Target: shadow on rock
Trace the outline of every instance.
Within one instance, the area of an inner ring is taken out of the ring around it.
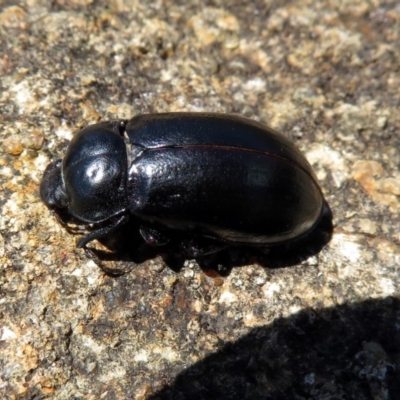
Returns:
[[[227,344],[218,352],[211,355],[184,371],[176,378],[175,382],[149,397],[152,400],[177,399],[233,399],[275,399],[358,399],[400,399],[400,300],[390,297],[382,300],[374,300],[317,311],[307,309],[295,315],[275,320],[271,325],[253,329],[250,333],[234,343]]]

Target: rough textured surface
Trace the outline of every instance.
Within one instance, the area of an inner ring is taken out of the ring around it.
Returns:
[[[399,234],[400,176],[400,51],[400,8],[398,0],[300,1],[213,1],[146,1],[34,0],[22,2],[0,0],[0,190],[0,397],[8,399],[163,399],[176,398],[281,399],[400,399],[400,238]],[[254,264],[234,269],[227,278],[207,276],[194,261],[188,261],[178,274],[166,266],[160,257],[146,260],[121,278],[108,277],[75,246],[76,238],[61,228],[39,200],[38,185],[47,162],[61,156],[76,129],[101,119],[126,118],[142,112],[182,111],[234,112],[267,122],[296,141],[313,165],[336,219],[333,240],[316,256],[292,267],[269,269]]]

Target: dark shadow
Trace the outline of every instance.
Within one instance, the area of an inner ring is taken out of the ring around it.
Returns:
[[[266,268],[288,267],[298,264],[310,257],[319,253],[324,246],[331,240],[333,230],[332,213],[327,203],[325,203],[324,211],[320,220],[313,230],[295,241],[282,245],[278,245],[266,248],[252,247],[230,247],[213,254],[195,258],[204,272],[216,273],[222,276],[227,276],[233,267],[238,267],[255,263]],[[138,225],[134,223],[128,223],[111,235],[98,241],[110,250],[109,252],[91,248],[87,255],[94,258],[96,262],[108,275],[120,275],[130,271],[136,265],[160,255],[168,267],[177,272],[183,267],[185,261],[189,258],[181,248],[180,244],[183,239],[187,239],[187,235],[178,234],[170,236],[168,245],[157,247],[146,244],[140,235]]]
[[[210,400],[214,399],[237,400],[250,399],[254,400],[305,399],[337,400],[342,399],[400,399],[400,300],[390,297],[382,300],[373,300],[316,311],[307,309],[287,318],[276,319],[271,325],[253,329],[250,333],[234,343],[227,344],[220,350],[182,372],[173,383],[147,398],[152,400],[183,399]]]

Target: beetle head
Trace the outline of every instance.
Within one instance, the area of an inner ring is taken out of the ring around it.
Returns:
[[[118,124],[109,122],[92,125],[82,130],[75,135],[70,144],[62,162],[60,160],[50,164],[46,170],[41,185],[41,198],[49,208],[56,210],[66,208],[69,215],[81,221],[88,223],[102,222],[122,213],[126,208],[126,182],[127,160],[126,148],[124,140],[120,133]]]
[[[58,160],[49,164],[46,169],[43,176],[40,187],[40,196],[43,202],[51,209],[60,209],[68,207],[68,197],[62,176],[61,172],[62,160]]]

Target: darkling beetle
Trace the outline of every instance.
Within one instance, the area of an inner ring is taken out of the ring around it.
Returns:
[[[166,244],[171,236],[181,235],[180,245],[187,255],[195,257],[213,253],[230,246],[253,246],[265,248],[294,241],[311,231],[318,223],[323,213],[324,199],[316,177],[305,157],[291,141],[266,125],[240,116],[210,113],[163,113],[139,115],[128,121],[103,122],[85,127],[74,136],[63,159],[48,164],[41,183],[40,194],[43,201],[68,228],[66,220],[78,223],[86,234],[76,245],[84,249],[90,241],[108,237],[133,218],[138,223],[140,234],[147,243],[157,246]]]

